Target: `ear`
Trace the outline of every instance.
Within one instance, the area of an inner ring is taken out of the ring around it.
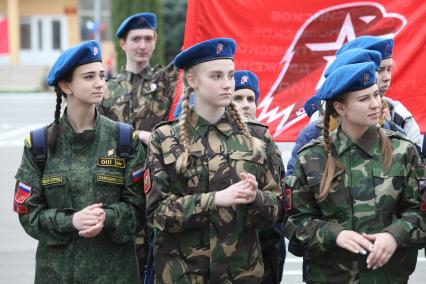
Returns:
[[[333,101],[333,106],[336,111],[339,115],[339,116],[343,117],[345,114],[345,107],[343,103],[335,101],[334,103]]]
[[[198,82],[194,76],[189,71],[186,75],[186,79],[190,87],[195,90],[198,88]]]
[[[126,43],[124,39],[122,38],[119,39],[119,44],[121,48],[125,53],[126,51]]]
[[[68,82],[63,81],[59,81],[58,84],[60,88],[62,91],[63,92],[67,95],[71,95],[72,93],[72,91],[70,87],[70,83]]]

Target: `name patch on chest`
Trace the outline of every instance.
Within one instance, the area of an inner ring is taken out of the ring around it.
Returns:
[[[124,159],[118,158],[98,158],[97,163],[98,166],[103,167],[108,167],[124,169],[125,167],[125,163]]]
[[[124,185],[124,179],[123,177],[110,175],[104,174],[97,174],[96,177],[96,181],[98,182],[111,184]]]
[[[48,177],[43,177],[41,182],[43,186],[53,185],[62,184],[64,183],[64,179],[63,176],[46,176]]]

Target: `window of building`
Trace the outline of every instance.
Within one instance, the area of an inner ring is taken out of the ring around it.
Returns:
[[[31,22],[29,17],[21,17],[20,22],[20,37],[21,49],[25,49],[27,50],[31,49],[31,38],[32,34],[31,27]]]

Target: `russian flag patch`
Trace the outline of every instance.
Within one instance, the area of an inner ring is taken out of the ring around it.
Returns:
[[[28,185],[23,182],[19,182],[17,185],[17,191],[15,196],[15,200],[17,203],[18,204],[22,204],[27,198],[31,196],[32,187]]]
[[[143,176],[144,167],[139,167],[141,168],[137,169],[136,170],[131,172],[132,180],[134,183],[139,182],[142,180]]]
[[[290,188],[285,188],[284,193],[284,207],[285,211],[290,211],[292,208],[292,189]]]
[[[151,171],[147,168],[144,173],[144,190],[145,194],[148,194],[151,188],[150,172]]]

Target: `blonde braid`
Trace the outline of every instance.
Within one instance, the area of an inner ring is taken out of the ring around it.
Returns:
[[[263,157],[265,157],[265,145],[263,141],[251,135],[251,134],[247,125],[243,121],[241,116],[236,106],[232,101],[228,107],[230,114],[232,118],[241,130],[244,136],[248,137],[250,139],[251,145],[253,149],[254,155],[260,154]]]
[[[188,158],[189,154],[189,139],[188,135],[189,115],[190,108],[189,104],[190,96],[193,91],[188,82],[186,78],[187,72],[185,70],[183,77],[183,83],[182,106],[182,113],[179,119],[178,127],[180,128],[180,135],[179,140],[183,147],[183,151],[177,160],[176,165],[176,170],[179,172],[184,172],[187,167]]]

